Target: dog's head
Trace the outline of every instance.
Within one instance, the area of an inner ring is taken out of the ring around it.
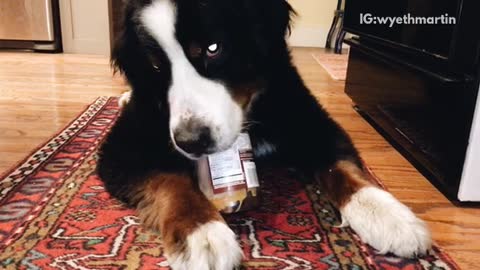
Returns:
[[[226,149],[233,143],[242,129],[246,112],[253,98],[262,88],[275,67],[276,59],[287,52],[285,35],[289,26],[292,9],[285,0],[129,0],[127,4],[124,31],[117,43],[112,54],[112,59],[115,66],[125,74],[134,90],[134,97],[153,100],[161,106],[168,106],[170,135],[173,142],[178,150],[188,157],[192,158]]]

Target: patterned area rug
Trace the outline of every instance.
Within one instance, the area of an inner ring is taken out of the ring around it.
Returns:
[[[341,54],[335,54],[332,52],[324,52],[312,53],[313,58],[317,61],[317,63],[321,65],[334,80],[342,81],[346,81],[348,62],[348,58],[349,54],[347,49]]]
[[[0,269],[168,269],[168,264],[162,255],[162,242],[156,233],[148,231],[139,226],[136,214],[108,195],[95,173],[97,149],[118,115],[117,99],[104,97],[98,99],[62,131],[35,151],[15,168],[0,179]],[[431,255],[416,259],[401,259],[396,257],[379,255],[373,249],[366,245],[348,228],[336,227],[340,222],[335,210],[316,185],[304,186],[293,180],[289,172],[261,173],[263,179],[276,179],[263,184],[263,204],[257,210],[227,217],[229,224],[238,235],[245,254],[243,269],[459,269],[452,260],[436,247]]]

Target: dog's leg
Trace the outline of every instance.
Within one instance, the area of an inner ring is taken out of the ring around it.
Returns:
[[[363,241],[375,248],[381,253],[391,252],[401,257],[410,257],[426,253],[431,248],[431,239],[429,231],[423,221],[417,218],[411,210],[396,199],[389,193],[371,184],[367,179],[364,171],[351,161],[339,161],[328,171],[317,175],[323,187],[333,202],[338,208],[342,217],[342,225],[350,225]]]
[[[171,267],[175,270],[230,270],[239,265],[242,259],[243,255],[234,233],[226,224],[216,209],[194,185],[190,177],[174,174],[159,174],[145,181],[137,190],[133,191],[132,198],[137,206],[138,213],[144,226],[160,231],[163,239],[165,253]]]

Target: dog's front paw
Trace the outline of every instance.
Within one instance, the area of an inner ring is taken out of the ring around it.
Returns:
[[[237,241],[234,232],[224,223],[217,221],[213,221],[200,226],[187,236],[183,245],[180,245],[177,250],[166,256],[172,269],[177,270],[231,270],[240,265],[243,257],[242,251]]]
[[[411,257],[417,255],[425,254],[431,247],[431,236],[429,231],[424,222],[415,216],[411,210],[396,199],[389,193],[383,190],[373,187],[366,187],[361,189],[352,196],[349,202],[340,209],[344,223],[350,225],[353,230],[358,234],[363,241],[369,244],[383,254],[389,252],[402,257]]]

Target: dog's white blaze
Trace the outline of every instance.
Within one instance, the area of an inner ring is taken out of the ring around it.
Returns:
[[[195,69],[187,58],[181,46],[175,36],[176,10],[176,6],[169,0],[154,0],[153,3],[142,10],[140,14],[140,19],[142,23],[163,49],[171,62],[172,76],[172,83],[169,90],[168,97],[170,108],[170,133],[182,122],[192,117],[205,123],[211,130],[213,138],[216,143],[217,150],[223,150],[229,147],[235,140],[241,130],[243,118],[243,113],[241,108],[233,99],[224,85],[218,82],[207,79],[201,76]]]
[[[342,225],[350,225],[353,230],[359,235],[362,240],[377,249],[381,253],[391,252],[399,256],[405,257],[409,257],[420,254],[425,254],[431,247],[431,238],[430,233],[425,224],[422,220],[418,219],[410,209],[393,197],[390,193],[375,187],[366,187],[353,194],[349,202],[340,210],[342,217]]]

